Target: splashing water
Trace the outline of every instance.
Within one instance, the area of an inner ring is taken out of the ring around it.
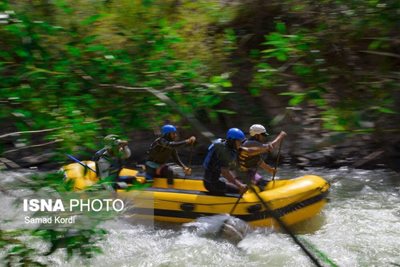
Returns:
[[[227,240],[235,244],[241,241],[250,231],[249,225],[245,222],[237,218],[231,216],[227,214],[221,214],[212,216],[202,217],[193,222],[187,223],[182,226],[189,230],[191,230],[199,236],[205,236],[217,238],[222,238]]]
[[[67,262],[64,249],[59,250],[42,261],[57,266],[77,266],[81,265],[100,266],[238,266],[288,266],[305,267],[312,266],[311,262],[291,240],[287,235],[264,228],[246,230],[241,237],[233,242],[217,234],[227,221],[235,229],[245,229],[237,219],[225,214],[200,219],[184,225],[168,224],[157,224],[153,227],[142,225],[131,225],[122,220],[107,221],[101,226],[109,231],[106,240],[99,243],[105,252],[88,261],[76,257]],[[322,176],[332,183],[329,202],[321,215],[295,226],[294,231],[301,237],[311,242],[339,266],[393,266],[400,263],[400,178],[398,174],[383,170],[368,171],[345,168],[335,169],[311,169],[304,171],[282,168],[279,173],[279,177],[295,177],[310,173]],[[3,215],[12,215],[9,197],[0,192],[0,210]],[[25,176],[25,173],[5,173],[0,173],[0,186],[10,182],[16,176]],[[11,192],[17,194],[24,193],[17,189]],[[46,247],[45,243],[37,246]]]

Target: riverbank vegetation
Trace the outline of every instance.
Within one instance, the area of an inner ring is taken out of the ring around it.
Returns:
[[[378,142],[388,147],[398,146],[399,100],[399,85],[398,14],[400,7],[397,1],[255,1],[87,1],[2,1],[0,5],[0,72],[2,77],[1,96],[2,144],[0,148],[4,158],[18,158],[35,149],[41,151],[51,145],[50,159],[64,162],[66,153],[81,153],[97,149],[103,135],[115,133],[131,137],[137,132],[154,130],[167,121],[186,127],[190,131],[198,131],[198,124],[191,122],[190,117],[220,134],[231,126],[246,128],[253,122],[260,122],[269,126],[284,125],[294,139],[303,138],[298,129],[315,139],[311,147],[322,147],[327,141],[334,146],[345,137],[362,135],[365,140],[362,144],[368,152],[363,157],[377,150]],[[398,157],[397,153],[385,148],[391,158]]]

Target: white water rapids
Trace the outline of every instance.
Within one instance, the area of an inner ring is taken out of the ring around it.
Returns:
[[[292,177],[308,174],[320,175],[332,183],[329,197],[330,201],[320,215],[295,227],[296,234],[310,242],[338,266],[400,266],[400,175],[383,169],[370,171],[344,168],[336,169],[310,169],[303,171],[283,167],[279,170],[278,177]],[[174,224],[155,224],[155,228],[144,225],[129,225],[126,221],[116,220],[107,222],[102,226],[110,232],[99,244],[105,252],[88,261],[76,256],[68,261],[64,249],[60,249],[48,257],[40,258],[49,265],[54,266],[179,266],[300,266],[314,266],[287,234],[277,233],[271,229],[251,229],[238,244],[213,235],[213,219],[217,225],[222,220],[218,217],[196,222],[196,231]],[[0,192],[0,212],[7,219],[13,219],[12,205],[9,197]],[[27,176],[23,173],[2,172],[0,185],[9,184],[15,176]],[[47,244],[36,244],[45,248]],[[4,253],[0,252],[0,259]],[[330,266],[322,261],[323,265]],[[14,193],[20,193],[17,189]]]

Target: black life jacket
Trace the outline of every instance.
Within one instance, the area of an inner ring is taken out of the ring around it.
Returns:
[[[220,138],[215,140],[214,140],[210,146],[208,147],[208,151],[206,156],[204,160],[202,165],[206,170],[209,169],[210,162],[215,150],[215,145],[218,144],[225,144],[225,142],[227,141]]]

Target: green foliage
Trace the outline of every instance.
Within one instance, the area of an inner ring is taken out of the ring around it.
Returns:
[[[112,85],[122,85],[142,88],[149,87],[161,90],[176,84],[182,84],[181,89],[168,90],[167,95],[179,105],[184,113],[192,113],[198,110],[210,109],[221,102],[224,95],[224,89],[231,86],[223,61],[235,47],[235,32],[228,28],[219,33],[218,25],[232,19],[233,8],[227,8],[218,3],[197,3],[185,0],[181,5],[163,1],[114,1],[109,3],[80,1],[56,1],[52,2],[36,1],[34,8],[22,2],[3,6],[4,10],[13,10],[8,23],[0,26],[0,45],[6,49],[0,53],[0,72],[3,76],[1,98],[6,104],[0,114],[1,118],[13,117],[18,131],[58,128],[47,135],[47,140],[59,140],[59,151],[73,153],[81,150],[81,145],[93,149],[98,146],[98,139],[109,133],[123,134],[137,128],[150,128],[166,120],[180,120],[168,105],[160,109],[160,100],[151,94],[142,90],[115,89]],[[204,84],[213,89],[204,93]],[[202,98],[210,98],[214,101],[206,101]],[[196,10],[195,15],[191,14],[190,10]]]
[[[22,241],[18,238],[27,234],[25,231],[6,231],[0,230],[0,249],[5,252],[5,257],[2,259],[5,266],[46,266],[46,265],[36,260],[37,253],[34,249],[30,248]]]
[[[184,114],[205,114],[205,121],[214,121],[220,117],[244,112],[221,106],[231,93],[238,93],[236,85],[250,85],[246,89],[254,98],[268,92],[286,97],[288,106],[316,106],[327,130],[353,131],[369,122],[398,115],[398,109],[394,106],[393,95],[398,93],[399,84],[397,71],[398,57],[397,44],[399,3],[395,1],[324,1],[317,5],[314,1],[279,1],[240,3],[188,1],[151,1],[129,0],[97,2],[57,0],[52,2],[36,1],[32,4],[3,1],[0,6],[0,12],[8,15],[0,25],[0,71],[2,78],[0,119],[11,118],[19,131],[55,128],[46,135],[45,141],[57,141],[59,155],[53,158],[61,161],[65,152],[72,153],[97,148],[102,136],[110,133],[125,134],[138,129],[153,128],[167,120],[178,123]],[[179,107],[181,114],[176,114],[174,108],[144,90],[125,90],[112,85],[122,85],[137,88],[151,87],[165,92]],[[251,77],[235,78],[247,62],[253,63]],[[167,89],[178,84],[183,86]],[[252,12],[256,19],[248,16]],[[247,78],[251,84],[243,83]],[[247,101],[239,96],[240,101]]]
[[[398,93],[399,81],[393,75],[396,70],[396,60],[390,60],[391,55],[395,59],[396,46],[393,40],[393,34],[398,31],[398,18],[395,14],[400,8],[399,2],[393,1],[325,1],[319,5],[311,1],[285,1],[273,3],[281,7],[279,21],[275,21],[275,30],[265,35],[265,39],[260,55],[255,57],[256,70],[249,92],[254,95],[260,95],[265,90],[271,90],[289,97],[288,104],[292,106],[302,106],[313,105],[318,107],[326,129],[336,131],[352,131],[363,128],[363,121],[374,121],[383,116],[389,117],[398,114],[393,105],[393,94]],[[289,14],[284,12],[290,10]]]
[[[100,247],[95,244],[104,239],[104,237],[107,233],[104,229],[82,230],[74,230],[73,232],[67,229],[63,230],[50,230],[37,230],[33,232],[33,236],[38,237],[43,240],[51,244],[50,250],[44,254],[47,256],[53,253],[58,249],[62,248],[66,249],[68,260],[74,255],[78,255],[86,259],[91,258],[96,255],[102,253],[102,251]]]
[[[313,1],[309,0],[257,1],[193,1],[129,0],[109,1],[65,0],[39,1],[0,1],[0,73],[2,78],[0,88],[0,119],[12,121],[17,131],[52,129],[44,136],[44,141],[57,141],[57,154],[54,160],[65,161],[65,153],[75,154],[98,148],[103,136],[111,133],[124,135],[138,129],[154,128],[167,120],[177,123],[182,119],[182,114],[200,114],[205,121],[217,122],[219,117],[246,114],[253,119],[256,112],[251,112],[254,105],[244,93],[246,89],[253,98],[270,94],[283,97],[289,106],[315,106],[326,130],[342,132],[374,132],[378,121],[389,124],[399,111],[394,98],[399,95],[399,18],[400,2],[391,0],[380,1],[338,0]],[[0,248],[6,252],[6,264],[43,265],[33,259],[35,255],[42,254],[28,246],[21,236],[32,235],[51,244],[50,254],[59,248],[65,248],[69,257],[75,253],[89,258],[100,251],[95,242],[105,234],[96,230],[71,233],[60,231],[43,230],[34,232],[0,232]],[[32,176],[31,190],[38,191],[45,187],[57,192],[71,191],[71,184],[62,182],[62,174]],[[179,114],[168,104],[146,91],[149,86],[166,94],[180,110]],[[237,94],[238,108],[227,107],[225,101],[234,102],[230,94]],[[134,184],[129,190],[141,188],[148,185]],[[89,190],[97,190],[102,185],[97,185]]]
[[[55,172],[44,174],[35,174],[30,177],[31,178],[29,182],[29,189],[34,191],[38,191],[43,189],[44,188],[50,188],[55,191],[58,192],[69,192],[73,190],[73,184],[71,181],[67,181],[69,182],[64,181],[64,175],[61,171],[59,172]],[[26,187],[27,185],[23,184],[22,187]]]
[[[7,266],[47,266],[48,264],[44,257],[38,256],[48,256],[60,249],[65,249],[67,260],[74,256],[79,256],[86,260],[91,258],[96,255],[102,253],[101,249],[98,245],[99,241],[103,240],[107,233],[104,229],[98,228],[98,224],[104,221],[108,217],[98,214],[102,219],[92,220],[92,229],[70,229],[66,228],[52,229],[43,229],[39,228],[35,229],[0,230],[0,249],[5,252],[2,259]],[[44,174],[35,174],[29,177],[14,183],[12,188],[15,190],[23,189],[35,192],[43,192],[44,189],[48,198],[55,195],[58,197],[63,193],[71,192],[73,189],[73,181],[65,182],[63,172],[53,172]],[[49,250],[44,252],[42,246],[36,246],[32,244],[49,244]],[[16,198],[14,202],[17,205],[21,203],[22,199]]]
[[[0,230],[0,249],[5,252],[5,257],[2,259],[6,266],[49,266],[38,259],[38,255],[45,256],[50,255],[59,249],[66,249],[67,257],[69,259],[74,255],[83,257],[85,259],[89,259],[103,252],[100,247],[95,244],[104,239],[106,233],[103,229],[83,230],[77,230],[71,231],[67,229],[62,230],[44,229],[39,230],[20,230],[8,231]],[[43,252],[38,248],[34,248],[28,244],[39,241],[38,240],[44,241],[51,245],[47,252]]]

